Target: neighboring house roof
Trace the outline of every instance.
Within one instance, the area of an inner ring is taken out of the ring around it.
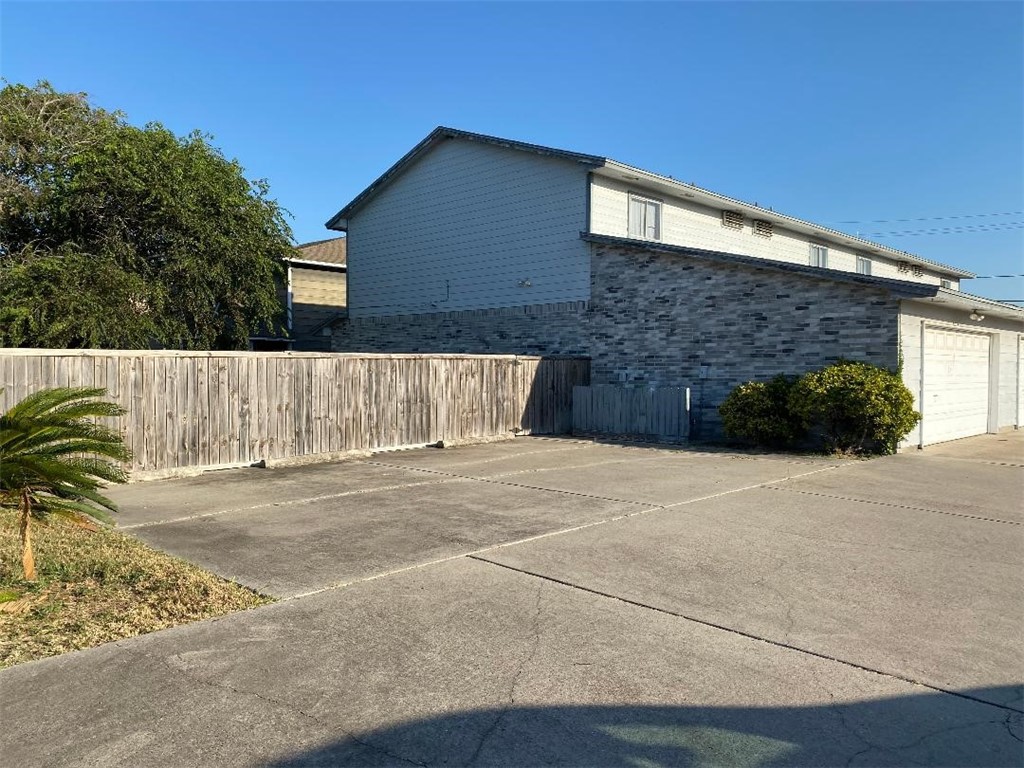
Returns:
[[[744,202],[665,176],[646,171],[605,157],[568,151],[439,126],[327,222],[327,228],[346,232],[349,218],[401,174],[419,158],[443,141],[455,138],[574,161],[589,166],[601,175],[637,182],[706,205],[740,210],[754,218],[775,222],[780,226],[839,244],[852,245],[869,252],[884,254],[894,259],[932,268],[954,277],[965,278],[975,277],[972,272],[930,260],[849,234]]]
[[[321,267],[342,269],[346,267],[347,253],[347,239],[343,237],[336,237],[295,246],[299,256],[284,259],[292,265]]]

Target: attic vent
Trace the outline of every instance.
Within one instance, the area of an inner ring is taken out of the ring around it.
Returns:
[[[897,264],[897,268],[899,273],[906,273],[910,271],[910,264],[905,261],[899,261]]]
[[[722,210],[722,225],[731,229],[742,229],[744,221],[744,216],[742,212],[738,211]]]
[[[914,277],[922,277],[924,273],[923,268],[919,265],[914,264],[912,269]]]
[[[752,230],[754,235],[760,236],[768,238],[772,237],[773,231],[773,222],[765,220],[753,220],[752,225]]]

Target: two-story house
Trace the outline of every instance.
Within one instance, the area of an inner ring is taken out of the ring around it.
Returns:
[[[441,127],[436,129],[330,220],[327,227],[347,233],[348,316],[333,325],[334,350],[560,354],[590,356],[594,383],[691,386],[708,433],[715,429],[716,407],[735,384],[780,373],[801,373],[846,357],[901,370],[924,415],[922,426],[907,439],[916,446],[1020,425],[1023,312],[1018,308],[962,293],[958,285],[970,273],[599,156],[565,151]]]

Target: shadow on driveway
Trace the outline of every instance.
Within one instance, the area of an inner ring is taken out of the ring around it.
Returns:
[[[936,692],[863,702],[801,707],[574,706],[516,707],[458,712],[340,740],[269,764],[278,768],[355,765],[465,765],[662,766],[728,765],[733,766],[844,765],[1020,766],[1024,760],[1020,712],[969,701],[966,697],[982,699],[1012,699],[1020,689],[1009,685],[1001,689],[973,689],[954,696]]]

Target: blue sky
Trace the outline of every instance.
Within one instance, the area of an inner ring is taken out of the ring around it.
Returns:
[[[611,157],[683,180],[986,275],[1024,273],[1024,5],[1018,3],[390,3],[158,2],[56,3],[4,1],[0,6],[0,74],[13,83],[48,79],[60,90],[87,91],[98,106],[123,110],[134,124],[157,120],[179,133],[202,128],[229,157],[238,158],[251,178],[267,178],[273,194],[294,216],[292,226],[299,242],[329,237],[324,221],[438,124]],[[1024,299],[1024,279],[971,281],[964,289],[999,299]],[[973,231],[904,235],[875,234],[973,226]]]

